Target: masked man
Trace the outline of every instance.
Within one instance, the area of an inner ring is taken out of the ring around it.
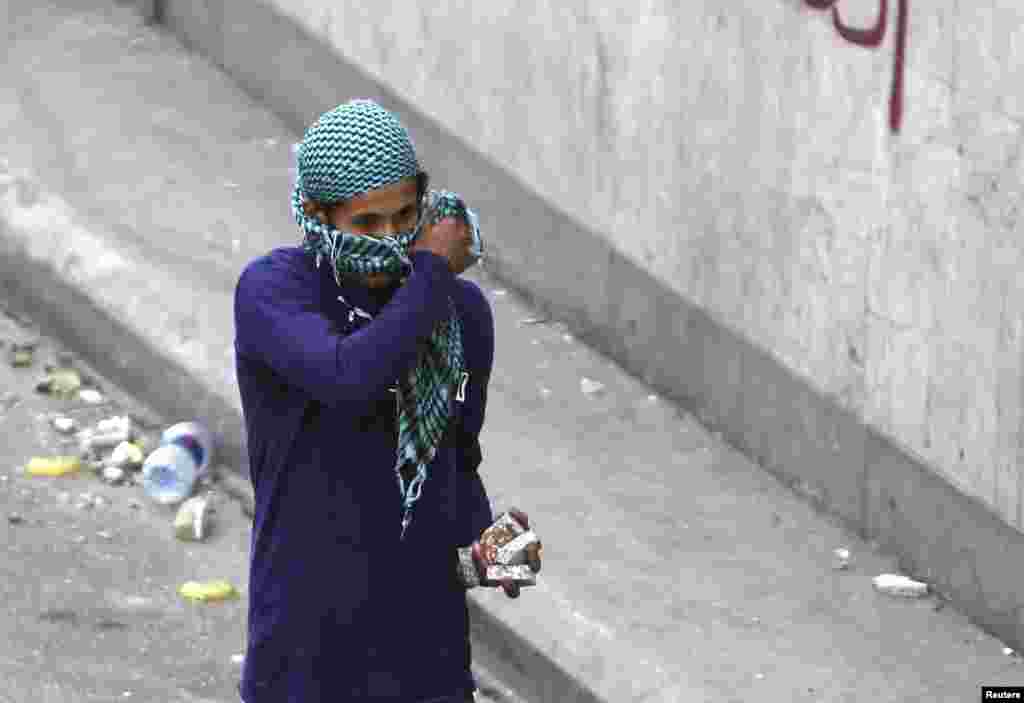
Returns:
[[[393,114],[370,100],[351,100],[324,114],[307,130],[299,147],[292,210],[304,234],[303,245],[277,248],[246,265],[235,291],[236,361],[256,503],[251,548],[248,642],[240,689],[244,703],[372,701],[461,703],[474,700],[465,581],[459,579],[456,548],[473,544],[494,518],[478,469],[482,459],[479,441],[494,353],[493,315],[486,297],[475,283],[458,277],[476,259],[471,244],[480,242],[476,217],[455,193],[429,191],[407,130]],[[502,587],[510,598],[520,595],[515,583],[484,583]]]

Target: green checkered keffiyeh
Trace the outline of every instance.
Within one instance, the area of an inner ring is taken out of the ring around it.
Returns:
[[[412,270],[408,250],[426,222],[436,223],[447,217],[461,216],[473,227],[475,240],[479,241],[478,220],[457,195],[447,191],[425,191],[425,173],[421,180],[420,211],[416,229],[389,237],[376,238],[343,232],[315,218],[306,217],[302,205],[305,198],[327,205],[421,174],[409,134],[394,115],[370,100],[353,100],[325,113],[307,130],[297,152],[297,177],[292,199],[293,215],[305,234],[303,249],[315,257],[318,269],[324,257],[330,262],[337,284],[363,274],[383,272],[405,276]],[[410,522],[413,504],[418,500],[430,464],[451,420],[452,399],[463,369],[462,331],[453,300],[449,299],[450,316],[435,327],[427,343],[420,348],[416,364],[398,384],[398,456],[394,467],[404,508],[401,535],[402,539]],[[403,472],[405,466],[416,470],[407,486]]]

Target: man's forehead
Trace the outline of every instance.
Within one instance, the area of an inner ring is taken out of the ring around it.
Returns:
[[[417,185],[415,179],[406,179],[395,184],[372,190],[354,197],[349,202],[348,210],[353,214],[381,209],[382,210],[394,210],[399,209],[410,203],[415,203],[417,194]]]

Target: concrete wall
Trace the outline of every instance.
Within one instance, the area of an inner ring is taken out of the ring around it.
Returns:
[[[902,129],[894,134],[889,125],[899,2],[890,3],[884,41],[877,51],[853,45],[840,36],[829,15],[797,0],[734,3],[603,0],[534,0],[338,3],[322,0],[272,0],[271,4],[522,181],[528,188],[606,238],[624,257],[764,350],[823,394],[895,440],[1018,529],[1024,528],[1021,475],[1024,295],[1021,156],[1024,115],[1024,5],[1016,1],[908,0]],[[878,0],[840,0],[837,4],[844,24],[867,28],[877,20]]]

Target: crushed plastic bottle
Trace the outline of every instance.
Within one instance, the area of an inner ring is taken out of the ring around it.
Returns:
[[[196,478],[203,478],[208,474],[213,452],[213,438],[210,432],[202,425],[196,422],[185,422],[176,424],[169,428],[161,435],[160,445],[176,444],[187,450],[191,455],[196,466]]]
[[[149,455],[143,465],[142,472],[144,490],[154,501],[167,505],[179,503],[191,495],[198,477],[198,468],[191,452],[177,443],[161,445]]]

